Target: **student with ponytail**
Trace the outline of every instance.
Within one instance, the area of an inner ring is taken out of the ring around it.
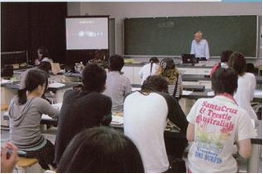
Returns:
[[[143,83],[147,78],[149,76],[156,75],[159,68],[159,61],[157,57],[152,57],[149,61],[149,63],[143,66],[139,73],[140,78],[142,79],[141,84],[143,84]]]
[[[54,158],[54,145],[48,140],[44,138],[40,131],[40,123],[42,114],[46,114],[54,118],[58,117],[59,111],[51,106],[45,99],[41,98],[45,90],[47,81],[47,76],[45,72],[41,70],[35,69],[29,70],[24,80],[24,84],[23,88],[18,91],[18,95],[12,99],[9,107],[10,127],[10,141],[20,149],[26,151],[26,158],[37,158],[41,167],[44,169],[49,169],[49,165],[51,165]]]

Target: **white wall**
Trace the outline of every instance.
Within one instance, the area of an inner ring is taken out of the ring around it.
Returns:
[[[80,14],[80,3],[72,2],[68,2],[67,5],[67,15],[70,16],[79,16]]]
[[[155,17],[178,16],[216,16],[239,15],[261,15],[262,11],[262,6],[260,2],[227,3],[207,2],[165,2],[167,3],[161,2],[116,2],[118,3],[110,2],[81,2],[80,5],[80,14],[83,15],[87,13],[90,15],[109,15],[113,18],[115,18],[116,26],[116,53],[121,54],[123,53],[123,19],[131,17]]]

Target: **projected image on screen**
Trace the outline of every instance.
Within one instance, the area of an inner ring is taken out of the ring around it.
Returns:
[[[108,49],[108,18],[67,18],[66,21],[66,32],[67,50],[77,50],[96,49]]]

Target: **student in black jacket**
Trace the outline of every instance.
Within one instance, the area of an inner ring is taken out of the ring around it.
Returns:
[[[95,64],[90,64],[85,67],[82,73],[82,77],[83,87],[81,90],[70,90],[66,91],[64,95],[62,107],[60,113],[58,124],[58,129],[56,137],[55,148],[55,159],[53,163],[58,164],[62,155],[70,141],[72,140],[74,136],[80,132],[85,129],[94,127],[102,125],[109,125],[112,119],[111,115],[111,111],[112,103],[110,98],[102,94],[101,94],[105,89],[106,77],[106,73],[104,69],[99,66]]]

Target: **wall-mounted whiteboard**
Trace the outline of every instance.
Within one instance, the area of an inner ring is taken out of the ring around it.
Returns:
[[[69,50],[85,50],[104,49],[108,49],[109,45],[107,44],[109,43],[108,38],[108,17],[72,17],[66,19],[66,49]]]

